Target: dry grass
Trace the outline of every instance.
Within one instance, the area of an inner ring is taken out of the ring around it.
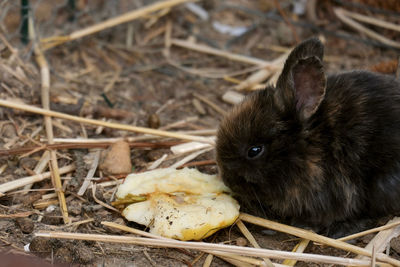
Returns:
[[[117,210],[108,204],[113,200],[116,188],[124,177],[116,175],[103,176],[98,167],[101,152],[96,152],[94,157],[85,158],[75,151],[87,154],[94,148],[104,149],[117,140],[125,139],[136,154],[132,158],[136,161],[139,171],[170,166],[178,168],[185,166],[215,166],[212,150],[215,144],[216,121],[226,114],[228,106],[219,100],[220,93],[216,88],[201,90],[203,79],[214,79],[221,83],[224,90],[251,90],[275,82],[291,47],[271,48],[283,52],[267,60],[241,53],[230,52],[191,40],[182,39],[180,35],[185,29],[169,14],[174,7],[181,6],[189,0],[170,0],[155,3],[76,31],[66,36],[56,36],[41,39],[30,31],[36,66],[21,59],[20,51],[10,43],[4,35],[0,34],[1,43],[10,55],[7,60],[0,59],[0,67],[9,79],[1,82],[0,114],[3,119],[0,123],[3,148],[0,152],[0,156],[6,158],[0,166],[0,201],[7,203],[0,205],[2,219],[28,218],[33,215],[40,228],[33,233],[37,237],[131,244],[147,248],[157,247],[179,249],[180,255],[188,254],[186,249],[201,252],[195,257],[191,255],[193,265],[208,254],[203,266],[213,263],[216,257],[237,266],[294,266],[298,262],[355,266],[369,266],[374,262],[380,266],[400,266],[400,261],[383,253],[393,237],[397,236],[400,228],[398,219],[383,226],[336,240],[301,229],[245,214],[241,214],[236,226],[253,247],[242,247],[211,242],[183,242],[152,235],[147,232],[111,222],[103,221],[99,225],[96,212],[86,212],[85,217],[77,214],[71,215],[72,201],[105,212],[104,217],[119,215]],[[168,124],[158,129],[136,125],[146,109],[135,112],[116,108],[102,109],[93,107],[101,97],[88,101],[77,112],[55,111],[51,109],[52,102],[77,106],[82,93],[80,87],[100,90],[104,100],[125,98],[125,90],[115,90],[127,80],[135,81],[138,88],[145,87],[145,94],[158,97],[164,93],[159,90],[156,70],[161,66],[173,66],[179,70],[178,74],[170,74],[168,68],[162,69],[177,82],[168,87],[178,86],[185,89],[178,81],[181,75],[193,75],[199,79],[201,85],[194,83],[198,89],[190,94],[190,100],[197,100],[195,107],[190,106],[194,101],[175,100],[167,101],[151,114],[157,118],[172,114]],[[68,46],[68,42],[90,36],[96,41],[94,34],[129,22],[140,20],[146,22],[143,29],[137,30],[135,38],[142,46],[133,47],[132,27],[128,25],[126,43],[122,47],[111,43],[77,51]],[[396,31],[400,28],[391,22],[340,9],[333,9],[340,20],[388,46],[399,47],[398,42],[366,29],[354,20]],[[292,246],[293,252],[262,248],[255,235],[242,222],[253,224],[301,238],[297,246]],[[52,227],[43,228],[41,221],[47,214],[46,208],[56,203],[59,207],[59,212],[64,224]],[[369,234],[376,234],[374,240],[365,248],[345,242]],[[16,240],[7,232],[0,230],[2,234],[1,242],[21,251],[21,241]],[[158,44],[162,48],[161,59],[146,61],[153,48],[152,43]],[[69,65],[61,71],[53,69],[58,59],[64,67],[63,59],[50,51],[67,54]],[[335,255],[317,254],[312,249],[321,245],[336,248]],[[146,63],[129,77],[121,62],[128,62],[128,67],[142,61]],[[204,58],[209,58],[206,70],[194,64],[187,68],[193,59]],[[11,166],[15,156],[19,163],[24,158],[35,162],[34,166],[23,165]],[[198,116],[184,116],[179,108],[189,106],[189,111],[200,110]],[[143,237],[121,236],[108,234],[110,228]],[[38,100],[29,93],[40,88],[41,109],[37,105]],[[144,152],[161,152],[159,156],[146,158]],[[193,14],[184,14],[183,18],[188,21],[194,20]],[[105,255],[102,245],[96,245],[99,254]],[[256,37],[252,42],[254,50],[258,50]],[[290,24],[290,29],[297,38],[296,28]],[[109,138],[93,138],[99,135],[107,135],[107,130]],[[97,113],[101,113],[100,119],[93,118]],[[144,82],[148,72],[153,75]],[[76,178],[79,185],[71,187]],[[14,175],[14,173],[28,173],[28,175]],[[336,251],[349,252],[345,256]],[[304,253],[308,248],[314,253]],[[242,95],[236,95],[235,99],[241,99]],[[214,125],[206,119],[214,119]],[[166,23],[160,21],[167,16]],[[224,236],[226,242],[233,242]],[[145,255],[152,262],[151,256]]]

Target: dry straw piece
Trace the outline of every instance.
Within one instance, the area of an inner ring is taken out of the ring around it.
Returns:
[[[121,124],[90,119],[75,116],[67,114],[44,109],[28,105],[16,103],[10,101],[4,100],[0,100],[0,106],[2,106],[21,110],[33,113],[65,119],[78,122],[83,123],[101,126],[122,130],[154,135],[175,138],[179,139],[195,141],[212,144],[216,143],[212,139],[199,136],[188,135],[188,134],[177,133],[159,130],[142,127]]]
[[[116,17],[112,18],[100,23],[74,32],[68,35],[64,36],[56,36],[48,38],[42,39],[41,41],[43,49],[47,49],[63,44],[63,43],[78,39],[101,31],[136,19],[147,16],[152,13],[163,9],[170,8],[177,5],[187,2],[194,1],[192,0],[171,0],[167,1],[163,1],[137,9]]]
[[[372,252],[366,249],[362,248],[340,241],[327,237],[299,228],[282,224],[265,219],[253,216],[245,213],[241,213],[239,217],[241,220],[257,225],[277,231],[283,232],[289,234],[316,242],[320,243],[354,253],[360,255],[365,256],[372,257]],[[381,253],[377,253],[376,257],[378,260],[386,262],[396,266],[400,266],[400,261],[399,261]]]
[[[5,193],[12,190],[22,187],[26,185],[41,181],[50,177],[51,176],[51,172],[47,172],[45,173],[39,174],[22,178],[1,184],[0,185],[0,193]],[[62,174],[68,173],[74,170],[75,170],[75,165],[71,165],[65,166],[59,169],[59,173]]]
[[[34,49],[36,60],[40,68],[41,78],[41,97],[42,103],[44,110],[50,110],[50,91],[50,72],[48,64],[41,49],[36,45]],[[50,162],[49,166],[52,173],[51,177],[52,183],[54,187],[57,194],[62,215],[63,219],[66,224],[70,222],[68,215],[68,211],[64,193],[62,189],[62,184],[57,160],[56,151],[52,150],[50,152]],[[44,119],[47,138],[49,144],[54,144],[53,137],[54,138],[52,121],[51,117],[44,114],[45,115]],[[31,34],[34,34],[32,26]]]
[[[263,258],[268,257],[278,259],[292,259],[309,262],[315,262],[356,266],[369,266],[372,260],[362,260],[312,254],[308,254],[293,252],[279,251],[264,249],[245,247],[199,242],[188,242],[166,239],[160,239],[111,235],[89,234],[44,231],[34,234],[38,237],[52,238],[81,240],[88,240],[102,242],[133,244],[149,246],[163,247],[189,249],[226,252],[238,255]],[[380,262],[376,262],[382,266],[391,266],[391,265]]]
[[[339,8],[335,8],[334,11],[335,14],[342,22],[364,34],[386,45],[396,48],[400,48],[400,43],[387,38],[380,34],[366,27],[352,19],[351,16],[356,17],[360,20],[366,18],[360,18],[359,16],[355,16],[354,13],[350,13],[347,11],[343,9]],[[373,23],[377,25],[376,21],[369,21],[369,23]],[[399,30],[397,26],[395,30]]]

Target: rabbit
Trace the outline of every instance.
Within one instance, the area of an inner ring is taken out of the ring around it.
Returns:
[[[380,218],[398,213],[400,209],[400,82],[391,76],[377,74],[366,71],[352,71],[326,76],[322,64],[324,47],[317,37],[302,42],[289,54],[275,87],[270,86],[252,93],[230,111],[221,122],[217,133],[216,152],[216,160],[220,174],[224,182],[238,199],[242,210],[259,216],[302,227],[330,236],[337,237],[370,227]]]

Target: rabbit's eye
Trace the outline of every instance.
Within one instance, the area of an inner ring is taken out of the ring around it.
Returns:
[[[256,146],[252,146],[248,149],[247,154],[247,158],[250,159],[256,159],[260,157],[263,154],[264,150],[264,145],[258,145]]]

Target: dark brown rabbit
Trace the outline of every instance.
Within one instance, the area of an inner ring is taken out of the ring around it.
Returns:
[[[278,80],[276,88],[270,87],[253,93],[231,111],[220,125],[217,142],[217,160],[222,178],[235,194],[245,211],[261,216],[310,228],[331,236],[338,236],[365,228],[371,220],[382,216],[399,213],[400,209],[400,84],[395,78],[364,71],[355,71],[338,74],[326,77],[322,66],[323,46],[318,39],[314,38],[305,41],[295,48],[289,56]]]

